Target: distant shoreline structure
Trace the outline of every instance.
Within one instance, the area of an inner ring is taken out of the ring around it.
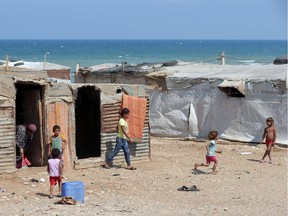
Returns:
[[[72,72],[76,70],[76,65],[79,64],[83,67],[87,67],[104,64],[120,64],[123,62],[130,64],[138,64],[148,62],[153,63],[177,60],[183,62],[190,62],[210,64],[220,64],[219,58],[222,52],[225,51],[225,64],[230,65],[246,64],[250,65],[255,64],[272,64],[275,58],[287,55],[287,40],[205,40],[201,39],[197,40],[182,39],[164,40],[145,40],[137,39],[133,40],[125,39],[111,39],[107,40],[103,39],[91,39],[75,40],[71,39],[61,40],[48,40],[40,39],[38,40],[0,40],[0,59],[5,59],[5,55],[8,54],[10,60],[21,60],[29,62],[40,61],[44,61],[44,55],[46,55],[46,61],[70,67]]]

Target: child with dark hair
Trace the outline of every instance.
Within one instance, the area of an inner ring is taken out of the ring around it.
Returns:
[[[50,140],[48,144],[48,155],[50,158],[51,154],[51,149],[52,149],[56,148],[60,150],[60,154],[63,165],[64,165],[64,154],[66,147],[66,140],[64,135],[62,134],[61,133],[61,129],[59,125],[54,125],[53,128],[53,133],[54,133],[50,138]]]
[[[222,153],[222,151],[218,150],[216,150],[217,147],[216,142],[217,138],[218,140],[218,132],[216,131],[210,131],[208,134],[208,138],[210,142],[209,143],[206,147],[207,152],[206,157],[206,163],[195,163],[195,165],[194,169],[197,170],[198,166],[204,166],[208,167],[212,161],[214,163],[212,169],[212,174],[217,174],[216,168],[218,163],[218,161],[215,155],[215,153]]]
[[[61,163],[60,156],[60,150],[57,148],[53,148],[51,152],[51,154],[52,158],[48,160],[48,163],[47,170],[49,174],[50,184],[50,193],[49,198],[53,198],[53,189],[54,187],[57,183],[58,181],[59,192],[58,196],[61,196],[62,177],[63,169],[63,164]]]
[[[123,108],[119,113],[121,117],[119,120],[117,128],[117,132],[116,143],[115,147],[113,151],[108,157],[106,161],[104,162],[103,167],[107,168],[111,168],[109,167],[109,163],[111,163],[114,157],[118,154],[121,149],[122,148],[124,152],[125,158],[127,165],[127,169],[128,169],[132,170],[137,169],[131,165],[130,156],[130,152],[127,140],[128,141],[131,143],[133,142],[133,139],[129,136],[128,131],[128,123],[126,120],[129,118],[130,110],[126,108]]]
[[[273,144],[274,146],[276,141],[276,136],[277,130],[275,126],[274,125],[274,119],[271,117],[267,118],[266,121],[267,126],[264,130],[262,137],[262,139],[260,143],[264,143],[264,139],[265,140],[266,146],[266,150],[261,160],[259,161],[262,163],[264,163],[264,160],[267,155],[269,159],[269,163],[272,163],[271,154]]]

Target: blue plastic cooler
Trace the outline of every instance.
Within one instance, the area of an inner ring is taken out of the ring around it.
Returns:
[[[83,182],[79,181],[74,181],[76,182],[66,182],[62,183],[62,187],[61,194],[62,197],[69,196],[71,196],[74,200],[78,201],[82,201],[80,202],[84,203],[84,186]]]

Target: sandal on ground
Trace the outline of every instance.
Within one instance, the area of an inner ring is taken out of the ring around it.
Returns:
[[[199,191],[199,189],[194,185],[190,187],[183,186],[177,189],[179,191]]]
[[[131,170],[136,170],[137,168],[132,166],[131,167],[127,167],[126,169]]]

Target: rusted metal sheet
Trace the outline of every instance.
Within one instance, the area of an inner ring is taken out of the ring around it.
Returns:
[[[15,157],[15,119],[14,121],[15,112],[14,107],[5,108],[1,107],[0,108],[0,174],[3,173],[7,173],[14,172],[16,168]]]
[[[116,131],[116,129],[119,119],[119,111],[121,107],[121,101],[119,101],[119,102],[111,104],[106,104],[101,106],[101,112],[102,124],[101,122],[102,128],[102,132],[107,133],[112,133]]]
[[[48,104],[47,103],[46,110],[46,119],[47,123],[46,134],[46,139],[47,141],[46,146],[49,141],[51,135],[53,135],[53,126],[55,125],[59,125],[61,129],[61,133],[65,136],[67,142],[66,143],[66,149],[64,157],[65,165],[65,169],[72,169],[73,165],[73,161],[74,149],[72,145],[74,145],[71,138],[72,136],[72,131],[75,130],[73,125],[73,121],[71,121],[75,118],[72,116],[74,113],[74,107],[71,103],[67,103],[63,101],[55,101],[57,102],[52,102]]]
[[[48,76],[52,78],[63,79],[71,80],[70,79],[70,68],[68,69],[62,69],[58,70],[56,69],[52,70],[54,69],[49,70],[48,68],[47,72]]]

